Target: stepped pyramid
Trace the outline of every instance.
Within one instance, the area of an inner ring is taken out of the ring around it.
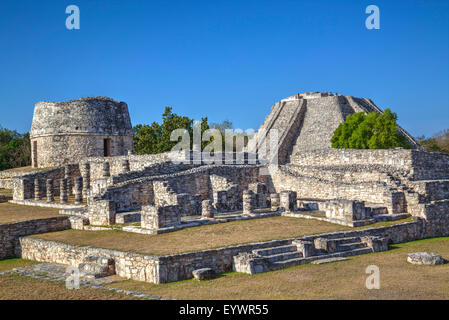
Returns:
[[[331,148],[331,139],[335,130],[341,122],[345,120],[347,116],[357,112],[374,112],[383,113],[383,111],[378,107],[368,98],[358,98],[325,92],[308,92],[294,95],[284,99],[274,104],[257,133],[259,140],[268,142],[268,134],[271,129],[277,129],[279,141],[278,145],[279,155],[279,163],[284,163],[289,160],[290,155],[294,155],[302,151]],[[399,134],[404,135],[413,149],[420,149],[421,147],[417,141],[407,132],[398,125],[397,130]],[[269,147],[267,142],[267,151],[268,153]]]

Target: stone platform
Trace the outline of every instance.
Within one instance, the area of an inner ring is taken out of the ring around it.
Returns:
[[[56,282],[65,282],[70,275],[67,271],[68,265],[45,263],[37,264],[18,268],[0,273],[1,274],[15,273],[24,276]],[[89,287],[97,289],[113,291],[118,293],[122,293],[143,299],[154,299],[161,300],[163,298],[149,294],[136,291],[117,289],[117,288],[106,286],[110,283],[122,280],[120,277],[114,276],[99,278],[85,277],[81,272],[79,282],[79,286]]]

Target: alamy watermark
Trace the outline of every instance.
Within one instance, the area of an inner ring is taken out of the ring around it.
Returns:
[[[374,29],[379,30],[380,28],[380,10],[378,6],[374,5],[370,5],[366,7],[365,12],[367,14],[371,14],[366,18],[365,23],[365,25],[368,30],[370,30]]]
[[[68,278],[67,276],[65,283],[66,283],[66,288],[70,290],[77,289],[81,288],[80,287],[80,272],[78,268],[71,266],[70,266],[66,268],[66,274],[68,274]]]
[[[176,129],[171,132],[170,140],[177,143],[171,150],[170,155],[172,162],[179,164],[190,164],[194,163],[211,164],[262,164],[267,166],[269,170],[277,170],[278,162],[279,134],[277,129],[272,129],[268,131],[262,129],[256,132],[252,128],[245,131],[239,129],[235,130],[230,129],[226,129],[224,134],[217,129],[207,129],[202,132],[201,127],[199,122],[194,122],[192,138],[187,129]]]
[[[370,290],[375,289],[380,289],[380,270],[378,266],[374,265],[370,265],[366,268],[365,273],[370,275],[366,278],[365,284],[366,288]]]
[[[80,28],[80,10],[78,6],[74,5],[70,5],[66,7],[65,13],[70,15],[66,18],[65,24],[67,29],[70,30],[74,30],[72,29],[79,30]]]

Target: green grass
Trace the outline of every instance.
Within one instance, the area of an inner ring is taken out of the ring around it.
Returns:
[[[0,271],[4,271],[11,270],[15,268],[31,265],[37,264],[39,262],[34,261],[17,258],[12,258],[8,259],[0,260]]]

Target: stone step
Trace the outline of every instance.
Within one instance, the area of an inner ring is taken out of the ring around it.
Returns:
[[[338,245],[342,244],[353,243],[359,242],[361,241],[359,237],[346,237],[348,238],[343,238],[331,239],[335,241],[336,241]]]
[[[361,248],[365,248],[367,247],[365,243],[359,242],[355,242],[357,243],[353,243],[339,244],[337,248],[338,251],[348,251],[357,249]]]
[[[280,246],[268,248],[260,249],[253,250],[252,252],[261,256],[270,256],[283,253],[291,252],[295,252],[297,251],[297,247],[294,245],[287,245],[283,246]]]
[[[297,252],[291,252],[276,254],[274,255],[264,256],[265,259],[271,263],[288,260],[296,258],[300,258],[302,257],[302,253],[295,251]]]
[[[273,270],[277,270],[297,265],[309,263],[316,260],[333,258],[338,257],[345,257],[371,253],[373,249],[367,248],[360,248],[357,249],[329,254],[313,256],[306,258],[295,258],[287,260],[275,262],[272,264]]]

